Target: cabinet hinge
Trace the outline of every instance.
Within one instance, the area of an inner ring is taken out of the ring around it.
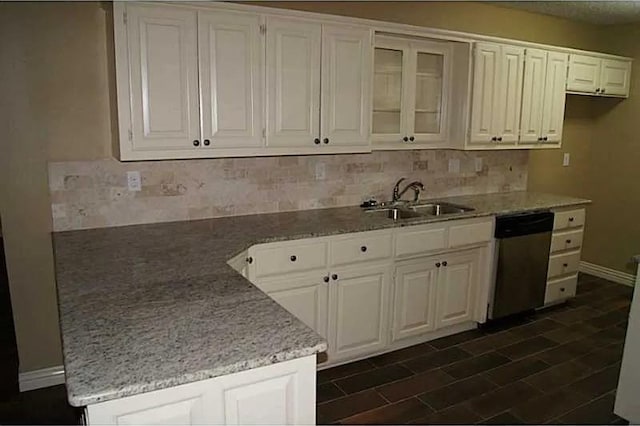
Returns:
[[[129,141],[132,141],[133,137],[133,133],[131,129],[128,130],[128,135]]]
[[[123,13],[123,22],[125,26],[127,23],[127,13],[125,10]]]
[[[261,24],[259,28],[260,34],[266,34],[266,31],[267,29],[265,24]]]

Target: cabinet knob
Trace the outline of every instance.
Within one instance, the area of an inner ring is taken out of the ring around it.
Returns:
[[[329,143],[329,139],[328,138],[324,138],[323,140],[324,144],[328,144]]]
[[[327,283],[329,282],[329,276],[324,276],[323,279],[324,282]]]
[[[434,265],[438,268],[442,265],[440,264],[442,263],[438,262]]]
[[[297,260],[297,256],[293,255],[291,257],[290,255],[290,259],[293,263],[294,262]]]
[[[546,135],[544,138],[543,136],[543,141],[548,141],[548,137]]]
[[[565,292],[565,288],[563,287],[561,287],[560,290],[561,292]]]
[[[600,92],[601,93],[605,93],[605,89],[601,89]]]
[[[402,140],[405,142],[408,142],[409,138],[405,136],[405,138],[404,136]]]
[[[497,141],[497,137],[495,136],[491,138],[491,141]]]
[[[543,139],[544,138],[540,137],[539,136],[538,141],[542,141]]]
[[[251,257],[247,257],[246,260],[247,263],[252,264],[253,262],[253,258]]]
[[[497,141],[502,141],[502,137],[497,137]]]
[[[412,136],[408,138],[410,139],[409,140],[412,142],[416,139],[414,138],[416,137]]]
[[[563,267],[565,268],[569,266],[568,263],[563,263]]]
[[[447,261],[443,261],[442,263],[443,264],[441,265],[446,267],[448,264],[448,262]]]
[[[362,251],[360,252],[366,252],[367,250],[367,246],[361,246],[360,250]]]
[[[321,142],[319,138],[315,138],[314,141],[314,143],[317,145],[321,143],[319,142]]]
[[[203,142],[203,143],[205,146],[209,146],[210,145],[210,141],[209,139],[205,139]]]
[[[331,278],[333,279],[331,280],[336,280],[338,279],[338,275],[336,274],[332,274]]]
[[[566,242],[567,244],[571,244],[572,240],[571,239],[567,239]]]
[[[194,140],[193,143],[193,145],[197,147],[197,145],[198,147],[200,143],[199,140]]]
[[[568,221],[569,219],[569,222],[573,222],[574,221],[574,217],[569,217]]]
[[[600,91],[600,90],[598,87],[596,90],[596,93],[599,93]]]

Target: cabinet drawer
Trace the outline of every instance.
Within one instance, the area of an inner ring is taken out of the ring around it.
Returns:
[[[446,248],[446,226],[416,226],[410,227],[397,233],[395,245],[395,253],[397,257],[416,255],[440,249]]]
[[[572,231],[559,233],[554,233],[552,237],[551,246],[551,253],[567,250],[579,248],[582,244],[583,234],[583,230]]]
[[[548,273],[548,279],[559,276],[577,272],[580,261],[580,251],[574,252],[564,254],[550,255]]]
[[[480,221],[482,222],[469,223],[457,225],[452,225],[449,230],[449,242],[448,247],[450,248],[490,241],[493,233],[493,221]]]
[[[545,296],[545,304],[551,303],[569,298],[574,297],[576,293],[577,279],[577,274],[568,277],[550,281],[547,284]]]
[[[555,212],[554,217],[554,230],[558,230],[567,228],[571,228],[584,226],[585,220],[585,209],[578,209],[574,210]]]
[[[343,265],[360,262],[378,260],[391,258],[392,254],[392,234],[388,231],[383,232],[369,232],[354,234],[345,238],[338,237],[330,242],[329,259],[331,265]]]
[[[294,244],[285,243],[272,246],[257,247],[253,253],[253,259],[255,263],[255,276],[257,277],[294,272],[306,271],[315,269],[326,268],[327,264],[327,245],[325,241],[307,241]]]

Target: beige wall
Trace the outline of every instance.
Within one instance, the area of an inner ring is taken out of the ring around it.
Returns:
[[[46,171],[46,161],[85,160],[109,157],[115,140],[113,65],[110,36],[109,4],[104,10],[104,3],[4,3],[0,4],[0,32],[2,75],[0,79],[2,102],[3,137],[0,205],[5,236],[11,290],[22,372],[61,363],[55,298],[51,247],[49,234],[51,227]],[[511,10],[481,3],[390,2],[362,3],[322,2],[273,4],[280,7],[295,8],[481,33],[588,49],[595,45],[597,38],[595,27],[546,16]],[[580,102],[569,102],[566,147],[578,147],[589,133],[584,127],[586,108]]]
[[[585,181],[589,196],[595,201],[589,210],[584,247],[584,260],[600,265],[629,273],[635,273],[635,264],[630,262],[630,257],[640,253],[640,81],[640,24],[612,28],[603,33],[603,41],[612,52],[635,58],[631,81],[631,95],[627,100],[611,99],[595,99],[594,115],[597,119],[591,149],[591,159],[589,180]]]

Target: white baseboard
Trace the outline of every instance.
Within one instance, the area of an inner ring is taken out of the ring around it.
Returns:
[[[64,368],[63,365],[31,371],[19,374],[19,385],[21,393],[22,392],[47,387],[66,383],[65,382]]]
[[[584,261],[581,261],[579,267],[579,271],[621,284],[629,286],[634,286],[636,277],[634,275],[609,268],[599,265]]]

